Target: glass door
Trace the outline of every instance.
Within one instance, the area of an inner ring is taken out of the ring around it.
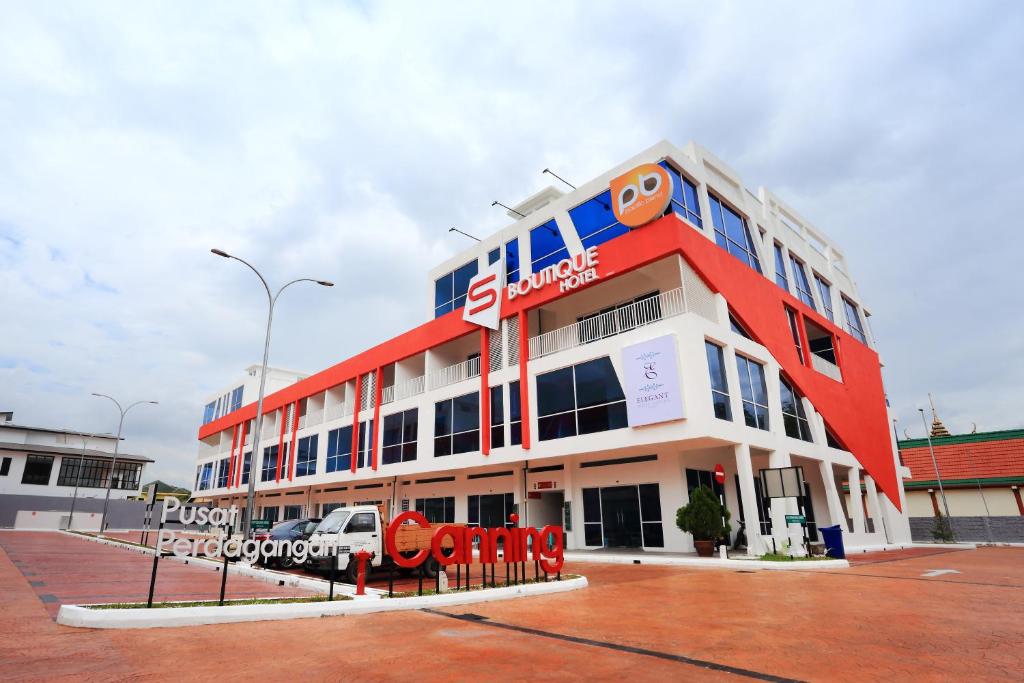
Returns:
[[[620,547],[639,548],[643,546],[639,497],[636,485],[600,488],[603,530],[605,547]]]

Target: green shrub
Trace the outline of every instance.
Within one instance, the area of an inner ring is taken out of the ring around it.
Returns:
[[[696,541],[714,540],[727,537],[731,530],[729,522],[730,514],[720,503],[716,495],[708,488],[704,486],[699,486],[691,493],[688,504],[678,509],[676,519],[677,527],[683,531],[691,534]],[[723,525],[723,515],[725,521]]]
[[[952,528],[948,519],[941,515],[936,515],[932,531],[932,536],[936,541],[945,542],[952,542],[955,540]]]

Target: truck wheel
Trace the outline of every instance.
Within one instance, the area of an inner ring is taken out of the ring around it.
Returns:
[[[439,565],[437,561],[434,557],[430,556],[421,566],[420,570],[424,578],[432,579],[436,577],[439,569]]]
[[[347,583],[354,585],[357,583],[358,577],[358,562],[354,557],[350,559],[345,571],[345,578]]]

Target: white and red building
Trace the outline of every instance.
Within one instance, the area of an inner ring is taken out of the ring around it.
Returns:
[[[910,542],[901,478],[910,475],[896,459],[878,358],[867,323],[869,316],[840,247],[767,189],[752,194],[730,168],[695,143],[680,149],[664,141],[567,194],[550,187],[513,208],[515,222],[432,270],[431,320],[367,351],[267,394],[258,456],[252,464],[255,394],[200,427],[196,493],[223,505],[243,503],[250,473],[256,477],[257,515],[266,519],[323,514],[334,507],[371,501],[422,511],[432,520],[499,526],[514,509],[528,526],[564,523],[568,548],[633,547],[654,551],[692,551],[692,539],[675,526],[675,513],[698,483],[719,488],[732,514],[734,535],[742,519],[752,554],[801,538],[800,526],[785,524],[785,514],[797,512],[797,500],[762,501],[757,480],[759,469],[800,465],[806,481],[805,510],[813,537],[819,525],[842,525],[848,547]],[[712,473],[718,463],[727,471],[724,486],[715,485]],[[847,480],[858,499],[848,504],[841,487]]]

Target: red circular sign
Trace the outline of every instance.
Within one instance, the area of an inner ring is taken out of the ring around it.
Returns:
[[[718,484],[724,484],[725,478],[725,472],[723,467],[720,463],[715,466],[714,474],[715,480]]]

